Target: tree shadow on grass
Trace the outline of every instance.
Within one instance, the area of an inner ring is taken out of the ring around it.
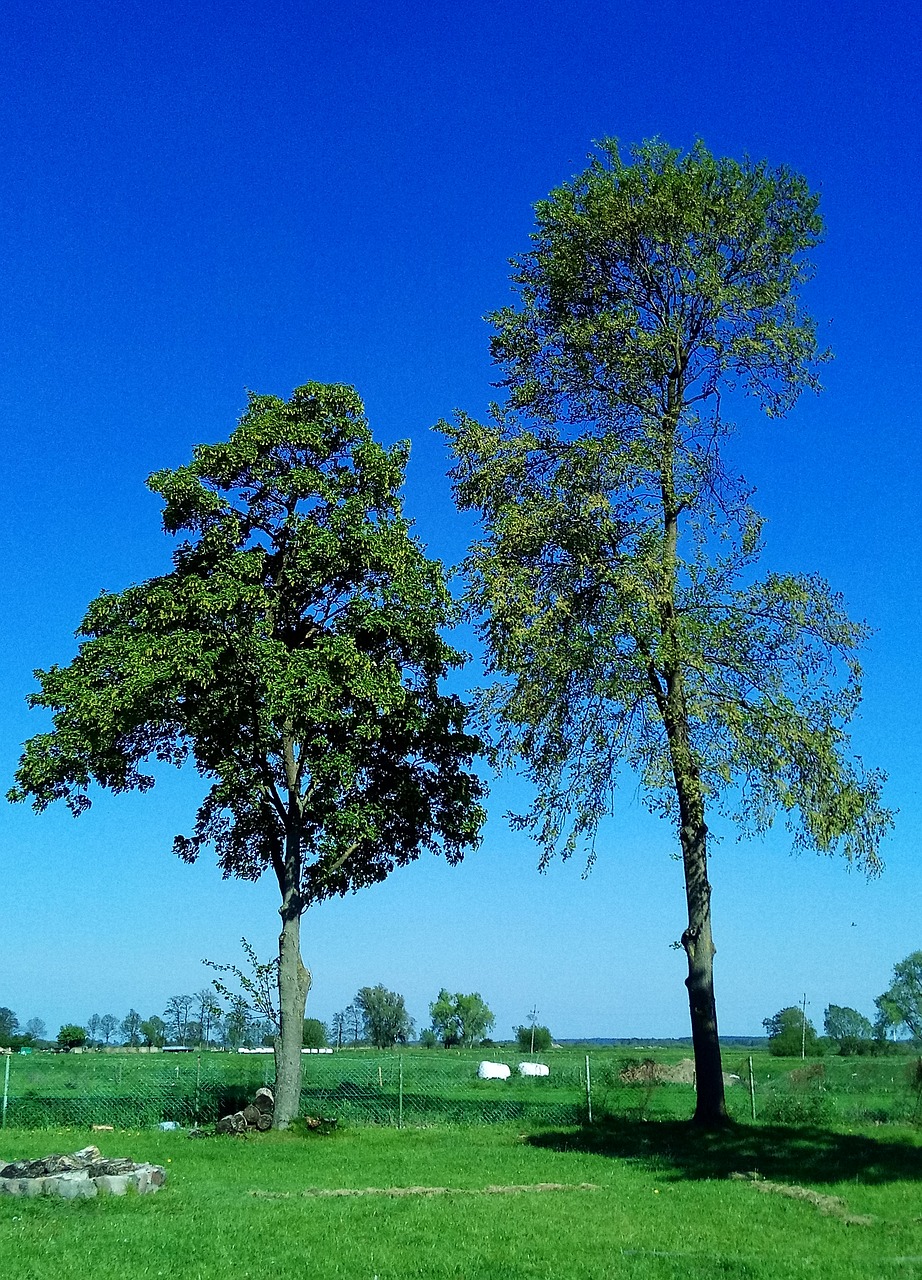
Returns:
[[[834,1183],[850,1180],[870,1184],[922,1178],[922,1148],[911,1139],[899,1140],[836,1132],[818,1127],[756,1126],[733,1125],[716,1133],[703,1132],[686,1122],[611,1117],[574,1132],[545,1132],[529,1138],[531,1145],[562,1151],[578,1151],[627,1160],[655,1171],[661,1177],[680,1179],[724,1178],[735,1172],[756,1172],[766,1179],[800,1183]]]

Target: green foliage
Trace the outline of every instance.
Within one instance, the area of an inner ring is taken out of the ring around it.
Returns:
[[[444,987],[429,1008],[433,1032],[446,1048],[456,1045],[465,1045],[469,1047],[482,1038],[495,1025],[495,1018],[479,993],[449,993]]]
[[[878,1012],[876,1023],[877,1032],[882,1038],[889,1032],[906,1031],[917,1042],[922,1042],[922,951],[915,951],[895,965],[890,986],[875,1002]]]
[[[57,1037],[57,1043],[59,1047],[67,1050],[84,1046],[87,1042],[87,1033],[86,1029],[75,1024],[64,1024],[59,1030]]]
[[[324,1048],[328,1046],[328,1039],[327,1028],[321,1020],[312,1017],[304,1019],[302,1042],[304,1048]]]
[[[164,500],[163,530],[179,537],[172,572],[93,601],[81,626],[79,654],[68,666],[37,672],[40,688],[29,703],[52,712],[53,728],[27,742],[9,799],[31,800],[37,811],[60,799],[77,815],[89,808],[93,783],[117,792],[154,786],[149,762],[192,763],[209,786],[190,833],[175,836],[174,851],[189,863],[211,845],[225,875],[255,880],[268,870],[277,877],[282,903],[279,982],[284,1110],[295,1112],[303,1008],[309,983],[298,949],[298,920],[309,905],[377,882],[429,849],[455,864],[480,837],[483,785],[469,769],[480,742],[466,730],[466,708],[457,696],[440,692],[440,681],[464,660],[440,635],[456,616],[440,564],[426,557],[402,513],[399,492],[408,455],[406,443],[387,449],[373,441],[359,396],[350,387],[308,383],[289,399],[255,395],[228,442],[197,447],[188,466],[153,473],[147,485]]]
[[[849,1042],[849,1052],[855,1052],[854,1043],[872,1039],[873,1027],[869,1020],[851,1007],[843,1007],[830,1004],[825,1010],[824,1019],[824,1029],[827,1036],[842,1045],[842,1052],[845,1053],[845,1042]]]
[[[124,1043],[131,1047],[135,1047],[141,1044],[141,1030],[142,1020],[139,1013],[132,1008],[121,1022],[121,1032]]]
[[[804,389],[818,389],[817,367],[824,357],[798,293],[812,272],[807,256],[822,235],[816,196],[788,169],[713,157],[700,142],[686,156],[658,142],[642,144],[627,163],[610,141],[590,167],[537,205],[533,249],[513,262],[518,303],[494,314],[493,351],[508,398],[485,426],[464,415],[442,427],[455,453],[455,492],[461,508],[480,512],[484,533],[467,558],[468,593],[494,680],[480,704],[497,763],[523,769],[537,790],[534,805],[516,821],[538,839],[544,860],[581,849],[592,862],[595,835],[624,765],[640,776],[649,806],[678,819],[678,786],[695,803],[725,807],[741,831],[763,832],[781,811],[797,844],[844,854],[873,873],[879,869],[878,844],[892,820],[880,802],[881,775],[848,758],[846,726],[861,697],[857,652],[868,630],[848,618],[839,599],[819,577],[774,573],[755,579],[761,526],[745,488],[728,478],[720,448],[734,426],[723,414],[744,392],[772,418],[790,409]]]
[[[553,1042],[551,1034],[548,1028],[544,1026],[528,1024],[516,1027],[514,1030],[518,1047],[521,1053],[544,1052],[551,1048]]]
[[[426,1028],[421,1033],[419,1039],[420,1046],[427,1049],[435,1048],[440,1043],[433,1028]]]
[[[821,1047],[815,1027],[809,1019],[805,1019],[800,1007],[785,1007],[773,1016],[764,1020],[763,1025],[769,1037],[769,1052],[775,1057],[801,1057],[803,1052],[812,1057],[821,1052]]]
[[[19,1026],[17,1017],[13,1010],[5,1006],[0,1008],[0,1047],[9,1047],[13,1038],[17,1034]]]
[[[167,1028],[165,1022],[156,1014],[147,1019],[142,1021],[139,1028],[140,1034],[145,1045],[159,1048],[165,1044]]]
[[[363,1023],[364,1038],[377,1048],[389,1048],[397,1044],[405,1044],[412,1038],[414,1025],[406,1010],[404,997],[379,984],[374,987],[364,987],[357,993],[354,1003],[361,1015]]]

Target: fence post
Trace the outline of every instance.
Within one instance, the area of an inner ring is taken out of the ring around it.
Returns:
[[[754,1082],[753,1067],[752,1057],[748,1056],[748,1076],[751,1107],[751,1117],[754,1122],[756,1119],[756,1112]]]
[[[0,1116],[0,1128],[5,1128],[8,1102],[10,1069],[11,1054],[5,1055],[5,1062],[4,1085],[2,1103],[2,1116]]]
[[[194,1102],[195,1116],[196,1124],[200,1123],[200,1093],[201,1071],[201,1050],[196,1054],[196,1080]]]
[[[402,1128],[403,1122],[403,1054],[399,1054],[399,1092],[398,1115],[398,1128]]]
[[[585,1057],[586,1073],[586,1086],[587,1108],[588,1123],[592,1124],[592,1104],[591,1085],[590,1062],[590,1055],[587,1053]]]

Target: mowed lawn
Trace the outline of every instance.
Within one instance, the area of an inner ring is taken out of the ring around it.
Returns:
[[[86,1280],[87,1275],[202,1280],[291,1280],[313,1277],[395,1280],[399,1277],[519,1278],[674,1277],[922,1277],[922,1146],[913,1130],[853,1133],[769,1128],[739,1129],[719,1139],[696,1138],[682,1125],[612,1121],[607,1128],[526,1134],[508,1127],[403,1130],[362,1127],[326,1135],[267,1134],[250,1137],[189,1139],[182,1133],[56,1131],[0,1132],[0,1160],[74,1149],[95,1139],[105,1154],[163,1163],[169,1171],[167,1186],[155,1196],[71,1202],[0,1197],[0,1276],[14,1280]],[[728,1176],[753,1170],[777,1186],[800,1186],[845,1203],[820,1206]],[[318,1189],[410,1189],[410,1193],[326,1197],[303,1193]],[[450,1188],[449,1194],[421,1195],[419,1187]],[[567,1189],[524,1190],[551,1182]],[[849,1225],[845,1216],[871,1219]]]

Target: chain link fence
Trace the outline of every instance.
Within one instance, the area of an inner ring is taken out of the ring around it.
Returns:
[[[516,1071],[522,1057],[491,1049],[490,1057],[510,1067],[508,1080],[479,1080],[477,1052],[345,1050],[331,1054],[303,1055],[302,1114],[337,1119],[341,1124],[420,1125],[472,1125],[510,1122],[541,1126],[573,1125],[594,1117],[617,1116],[634,1119],[685,1119],[695,1108],[691,1063],[626,1057],[616,1052],[553,1051],[548,1057],[550,1075],[524,1078]],[[3,1086],[1,1125],[18,1128],[113,1126],[143,1129],[169,1120],[181,1126],[206,1125],[243,1108],[261,1085],[273,1085],[274,1056],[203,1052],[182,1054],[92,1053],[81,1055],[38,1054],[0,1057],[0,1082]],[[726,1055],[728,1111],[736,1121],[790,1124],[871,1124],[922,1122],[922,1060],[903,1058],[878,1060],[836,1059],[798,1065],[758,1055],[750,1077],[750,1058],[735,1061]]]

